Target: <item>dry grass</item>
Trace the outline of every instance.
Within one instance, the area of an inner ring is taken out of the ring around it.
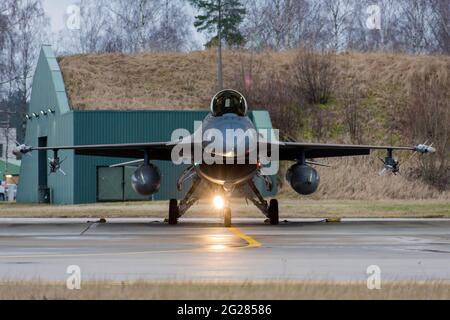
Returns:
[[[216,51],[210,50],[187,53],[147,53],[127,55],[121,54],[94,54],[70,56],[59,59],[71,105],[77,109],[206,109],[212,95],[215,91],[216,67]],[[443,56],[412,56],[397,54],[375,53],[347,53],[336,56],[336,65],[340,80],[355,79],[364,92],[370,90],[384,108],[394,107],[391,101],[397,101],[396,97],[405,95],[409,89],[409,80],[415,74],[435,72],[440,79],[450,79],[450,58]],[[298,51],[292,50],[284,52],[274,52],[252,53],[240,51],[225,51],[224,56],[224,80],[226,86],[233,86],[240,71],[251,72],[253,79],[261,79],[276,72],[288,79],[293,75],[289,67],[296,57]]]
[[[402,200],[423,200],[427,199],[444,200],[450,201],[450,191],[441,191],[428,185],[423,181],[414,176],[414,172],[416,164],[414,160],[402,166],[400,175],[387,174],[383,176],[379,176],[379,172],[382,168],[383,164],[377,159],[377,155],[358,158],[348,158],[325,160],[319,162],[329,164],[333,167],[329,168],[318,167],[317,169],[321,176],[321,183],[317,192],[310,197],[315,200],[334,199],[363,200],[385,200],[389,199]],[[290,198],[298,198],[298,195],[285,183],[283,188],[281,194]],[[410,157],[410,153],[404,153],[402,157]],[[380,157],[384,157],[385,153],[380,153]]]
[[[450,299],[450,282],[446,281],[413,282],[383,282],[381,290],[368,290],[366,284],[362,282],[291,281],[237,282],[149,282],[144,281],[115,283],[105,281],[101,282],[83,282],[80,290],[69,291],[62,283],[28,282],[19,282],[12,281],[0,283],[0,299],[84,299],[88,300],[95,299],[168,299],[221,300],[234,300],[305,299],[441,299]]]
[[[303,200],[288,198],[283,198],[280,202],[280,218],[289,218],[362,217],[372,218],[377,217],[393,218],[418,217],[450,217],[450,200],[381,200],[377,201],[369,200]],[[89,218],[146,217],[163,218],[167,217],[168,205],[166,201],[153,202],[104,203],[81,205],[58,206],[54,205],[36,205],[0,203],[0,217],[78,217]],[[247,205],[243,199],[232,199],[233,217],[251,217],[262,218],[261,213],[251,204]],[[186,217],[214,217],[221,218],[220,213],[213,209],[209,201],[203,200],[189,211]]]

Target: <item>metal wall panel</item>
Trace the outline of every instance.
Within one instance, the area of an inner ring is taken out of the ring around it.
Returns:
[[[123,177],[123,168],[97,167],[97,183],[98,181],[97,190],[97,201],[122,201],[124,197],[123,190],[123,183],[122,185]]]
[[[201,121],[206,115],[208,111],[74,111],[74,124],[75,144],[85,144],[159,142],[171,140],[172,131],[181,127],[193,133],[194,121]],[[82,203],[95,202],[96,178],[95,171],[97,166],[106,166],[116,163],[120,163],[131,159],[96,157],[83,156],[75,155],[75,203]],[[169,162],[155,161],[155,165],[160,168],[162,175],[162,182],[160,191],[154,196],[154,200],[164,200],[172,198],[181,198],[185,190],[178,192],[175,187],[176,181],[186,166],[176,166]]]

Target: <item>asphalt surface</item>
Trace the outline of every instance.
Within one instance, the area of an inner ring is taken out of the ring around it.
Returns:
[[[370,265],[380,266],[382,278],[392,280],[450,280],[450,220],[405,219],[401,220],[345,220],[340,223],[328,223],[317,220],[291,220],[276,226],[265,225],[262,219],[234,219],[234,228],[224,229],[218,220],[196,219],[182,219],[180,225],[174,227],[164,224],[161,219],[115,219],[102,223],[89,222],[85,219],[0,219],[0,280],[65,280],[68,276],[66,272],[68,265],[78,265],[81,269],[82,279],[104,280],[232,280],[301,279],[318,279],[364,281],[368,276],[366,272]]]

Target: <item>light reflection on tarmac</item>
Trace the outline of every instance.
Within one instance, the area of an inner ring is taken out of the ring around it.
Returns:
[[[104,224],[86,223],[86,219],[0,219],[0,280],[26,279],[63,280],[67,279],[66,268],[70,265],[81,266],[82,279],[105,280],[220,280],[315,279],[365,281],[368,276],[366,272],[368,265],[379,265],[384,280],[450,280],[450,220],[405,219],[401,220],[346,220],[341,223],[326,223],[315,220],[291,220],[278,226],[265,225],[261,219],[235,219],[233,229],[222,228],[219,220],[197,219],[182,219],[180,225],[174,227],[164,224],[161,219],[113,219]]]

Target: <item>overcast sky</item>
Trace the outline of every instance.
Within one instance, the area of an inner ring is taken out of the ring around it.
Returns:
[[[66,23],[67,11],[69,6],[77,3],[79,1],[73,0],[42,0],[45,12],[49,19],[51,27],[51,31],[56,34],[64,28],[66,27]],[[194,40],[200,45],[206,42],[206,37],[202,34],[198,33],[192,25],[192,33]],[[186,6],[186,10],[193,16],[195,15],[194,9],[190,6]]]
[[[72,0],[43,0],[44,9],[47,15],[50,19],[51,27],[51,31],[56,32],[62,30],[65,26],[64,16],[65,16],[67,8],[76,1]]]

